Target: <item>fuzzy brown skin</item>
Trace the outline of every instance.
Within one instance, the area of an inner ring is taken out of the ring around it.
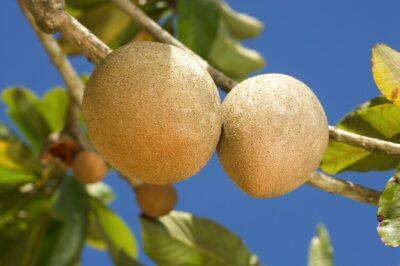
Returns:
[[[167,214],[174,209],[177,201],[177,194],[174,188],[170,185],[161,185],[143,184],[136,189],[136,199],[139,207],[142,212],[146,215],[153,218],[157,218]]]
[[[182,50],[167,44],[152,42],[130,43],[118,49],[104,59],[92,74],[85,91],[83,102],[83,115],[91,140],[103,157],[114,167],[128,177],[137,178],[147,183],[158,184],[168,184],[180,181],[194,175],[207,163],[218,142],[221,128],[220,100],[216,86],[210,76],[197,62],[193,57]]]
[[[323,108],[314,94],[305,84],[289,76],[280,74],[266,74],[247,79],[235,87],[228,95],[222,104],[223,122],[223,130],[220,142],[217,149],[220,162],[227,173],[239,188],[251,196],[265,198],[280,196],[295,189],[304,183],[312,172],[317,168],[327,147],[329,137],[327,120]]]
[[[103,159],[96,153],[91,151],[82,151],[77,154],[74,159],[72,167],[73,173],[76,178],[80,182],[84,184],[95,183],[103,180],[107,174],[107,166]]]

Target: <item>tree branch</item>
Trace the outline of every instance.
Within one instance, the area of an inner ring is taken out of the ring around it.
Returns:
[[[324,190],[331,193],[337,194],[356,201],[373,205],[378,205],[379,198],[381,194],[379,191],[376,191],[358,184],[336,178],[331,177],[323,173],[319,172],[315,172],[307,182],[308,185]]]
[[[35,17],[36,21],[41,21],[40,26],[44,25],[46,32],[53,32],[59,31],[71,44],[80,49],[83,55],[95,64],[97,64],[106,56],[113,51],[75,19],[63,10],[60,10],[59,0],[24,0],[28,2],[28,6]],[[377,205],[380,193],[362,186],[343,180],[334,178],[318,172],[315,172],[307,183],[312,186],[333,193],[361,202]],[[158,40],[164,42],[180,47],[192,54],[194,53],[163,29],[142,11],[128,0],[112,0],[131,17],[131,19],[140,25]],[[354,146],[361,147],[370,151],[378,151],[390,155],[397,155],[398,151],[396,146],[398,144],[366,137],[340,130],[334,127],[330,126],[330,137],[334,140],[347,143]],[[199,56],[195,55],[203,66],[206,67],[216,84],[226,91],[230,91],[236,84],[235,82],[211,66]],[[37,2],[41,3],[40,7],[46,11],[37,11],[38,6]],[[396,149],[397,153],[392,152]],[[46,14],[45,18],[42,14]]]
[[[330,138],[339,142],[343,142],[356,147],[362,148],[368,151],[382,153],[387,155],[396,156],[400,156],[400,144],[386,141],[375,138],[368,137],[349,132],[338,128],[337,127],[329,126],[329,132]]]
[[[78,48],[87,59],[93,63],[97,64],[112,51],[111,49],[85,27],[63,9],[59,9],[62,4],[58,3],[64,0],[18,0],[21,2],[25,2],[28,9],[33,14],[38,26],[47,33],[52,33],[59,32],[73,45]]]
[[[30,23],[37,36],[41,42],[51,60],[61,75],[66,85],[69,97],[69,103],[66,121],[66,130],[70,132],[78,131],[78,125],[79,109],[82,101],[84,84],[72,66],[54,38],[53,36],[44,32],[37,26],[34,18],[27,8],[22,0],[19,1],[20,6],[29,23]]]

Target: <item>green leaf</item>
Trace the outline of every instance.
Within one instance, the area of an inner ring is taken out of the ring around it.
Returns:
[[[38,101],[37,97],[34,93],[27,89],[16,87],[12,88],[8,88],[3,91],[2,96],[3,100],[8,107],[7,112],[10,117],[32,145],[37,152],[51,131],[48,125],[38,110],[37,105]]]
[[[398,171],[388,182],[379,200],[378,207],[378,212],[377,216],[378,220],[378,228],[377,226],[378,233],[381,239],[387,246],[396,247],[400,245],[400,186],[399,182],[400,174]]]
[[[0,169],[2,168],[10,170],[29,171],[27,170],[38,172],[41,167],[39,163],[34,156],[28,147],[23,144],[23,143],[16,140],[0,140]]]
[[[259,35],[263,28],[263,23],[257,19],[246,14],[237,12],[232,9],[229,5],[222,1],[218,1],[220,9],[224,20],[227,24],[233,36],[239,39],[251,38]]]
[[[97,240],[101,235],[105,242],[108,250],[113,260],[116,265],[139,265],[136,259],[138,254],[136,241],[134,236],[129,228],[121,218],[109,209],[102,203],[97,200],[93,199],[90,201],[91,211],[93,212],[97,225]]]
[[[214,66],[230,76],[239,79],[245,78],[251,72],[259,70],[265,65],[265,61],[260,54],[253,50],[243,47],[238,40],[238,38],[254,37],[259,34],[262,28],[262,24],[257,20],[243,14],[238,14],[227,6],[223,1],[217,0],[178,0],[177,5],[178,29],[178,37],[185,45],[208,61]]]
[[[118,37],[119,34],[122,34],[125,28],[132,24],[130,18],[122,11],[112,3],[104,3],[106,4],[99,5],[93,8],[85,10],[79,20],[84,25],[92,31],[99,38],[113,49],[117,48],[118,46],[111,45],[114,39]]]
[[[14,200],[13,204],[7,208],[3,208],[0,204],[0,235],[12,237],[19,234],[31,225],[32,220],[43,214],[44,212],[48,212],[50,205],[50,201],[48,196],[41,194],[36,194],[31,196],[24,195],[20,193],[16,193],[13,195]]]
[[[93,248],[100,250],[104,250],[103,251],[107,249],[107,244],[103,236],[103,234],[99,225],[96,217],[94,212],[91,207],[88,216],[88,229],[86,234],[86,238],[85,240],[86,244]]]
[[[16,138],[15,134],[3,123],[0,122],[0,139],[3,140],[15,140]]]
[[[107,2],[107,0],[66,0],[66,4],[71,7],[77,8],[81,8],[85,9],[92,8],[99,5],[100,4]]]
[[[0,257],[1,265],[20,266],[25,266],[36,265],[36,261],[47,225],[47,222],[49,218],[48,213],[50,205],[49,196],[37,195],[30,197],[19,194],[17,198],[14,199],[15,206],[4,212],[0,210]]]
[[[140,29],[127,15],[112,3],[108,1],[98,0],[68,0],[67,2],[69,6],[74,8],[74,13],[77,14],[77,19],[86,27],[104,42],[113,49],[115,49],[129,42],[131,42]],[[160,7],[157,5],[158,1],[146,1],[146,5],[139,5],[153,20],[158,21],[166,10],[169,8],[169,3],[164,2],[165,6]],[[60,38],[59,42],[65,52],[70,55],[76,55],[80,54],[80,51],[71,45],[68,41],[63,38]],[[133,1],[136,5],[138,1]]]
[[[110,186],[109,186],[103,182],[99,182],[95,183],[86,185],[86,189],[89,195],[94,198],[101,201],[102,203],[106,205],[108,204],[115,199],[115,195]]]
[[[189,48],[202,57],[207,58],[211,50],[213,43],[214,43],[218,33],[218,27],[220,19],[220,12],[218,7],[215,3],[215,1],[209,0],[177,0],[178,26],[178,38]]]
[[[40,255],[39,265],[54,265],[58,266],[71,265],[79,256],[82,249],[87,227],[88,205],[88,198],[85,190],[83,186],[77,182],[75,178],[71,177],[66,177],[52,207],[54,219],[49,226],[49,230],[47,232],[45,242]]]
[[[27,229],[19,234],[17,237],[11,238],[4,237],[0,236],[0,260],[2,266],[26,266],[37,265],[36,263],[37,257],[40,251],[41,245],[47,226],[48,217],[46,215],[42,215],[37,217],[36,219],[32,221]]]
[[[0,168],[11,170],[25,171],[40,172],[41,166],[29,148],[23,143],[4,125],[0,123]]]
[[[19,206],[24,206],[28,204],[34,197],[37,194],[25,193],[21,192],[21,188],[19,187],[12,187],[0,186],[1,190],[0,197],[0,215],[13,208],[19,208]],[[1,222],[0,222],[1,225],[3,223]]]
[[[38,104],[38,109],[50,128],[51,132],[61,131],[64,128],[68,104],[68,96],[67,92],[63,89],[59,88],[55,88],[50,90],[44,95],[42,100]]]
[[[7,185],[21,184],[31,182],[33,182],[38,179],[38,176],[30,172],[24,172],[16,170],[11,170],[0,168],[0,186]]]
[[[400,106],[391,103],[382,97],[378,97],[358,107],[353,111],[344,117],[337,125],[338,128],[351,132],[367,136],[395,142],[400,142]],[[330,140],[329,145],[321,164],[321,169],[330,174],[345,171],[359,171],[363,172],[372,170],[383,171],[396,168],[400,162],[400,158],[376,153],[372,153],[360,148],[354,147],[350,145]]]
[[[331,245],[330,238],[326,228],[322,225],[318,225],[317,230],[317,235],[312,238],[309,249],[308,266],[333,266],[333,249]]]
[[[152,220],[141,216],[143,246],[146,254],[154,260],[157,265],[251,265],[259,265],[257,257],[246,248],[241,239],[223,227],[207,219],[202,218],[198,218],[188,213],[173,211],[168,215],[164,216],[158,220]]]
[[[265,61],[261,55],[256,51],[245,47],[230,37],[230,34],[225,23],[221,22],[219,28],[219,33],[207,58],[210,63],[228,75],[236,79],[244,79],[252,72],[259,70],[265,66]]]

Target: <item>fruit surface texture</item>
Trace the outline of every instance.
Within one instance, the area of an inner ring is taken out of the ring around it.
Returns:
[[[84,184],[95,183],[103,180],[107,173],[107,166],[103,159],[96,153],[91,151],[82,151],[77,154],[74,159],[72,167],[74,176],[78,179],[78,181]]]
[[[174,209],[177,201],[177,194],[174,188],[170,185],[161,185],[143,184],[137,188],[136,193],[136,197],[138,205],[142,212],[148,216],[153,218],[157,218],[167,214]]]
[[[221,129],[220,99],[215,85],[211,77],[191,55],[171,45],[154,42],[135,42],[117,49],[103,60],[94,71],[85,90],[83,102],[83,113],[90,138],[97,149],[109,163],[127,177],[137,178],[147,183],[158,184],[168,184],[180,181],[193,175],[203,167],[211,156],[218,142]]]
[[[219,159],[224,169],[237,186],[250,195],[256,197],[276,197],[292,191],[304,183],[312,172],[316,170],[326,149],[329,137],[327,119],[320,103],[312,91],[302,82],[292,77],[281,74],[266,74],[250,78],[238,84],[227,96],[222,104],[223,124],[222,136],[217,150]]]

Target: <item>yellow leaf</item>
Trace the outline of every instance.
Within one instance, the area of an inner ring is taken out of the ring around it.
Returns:
[[[149,41],[153,41],[156,39],[153,36],[146,31],[144,30],[140,30],[136,35],[133,40],[138,42]]]
[[[4,140],[0,140],[0,167],[5,167],[3,168],[11,169],[22,170],[23,168],[22,166],[15,162],[10,158],[9,153],[10,142]]]
[[[400,54],[399,52],[384,44],[378,44],[373,47],[372,52],[372,71],[375,82],[379,89],[385,97],[392,101],[396,104],[400,105]]]

